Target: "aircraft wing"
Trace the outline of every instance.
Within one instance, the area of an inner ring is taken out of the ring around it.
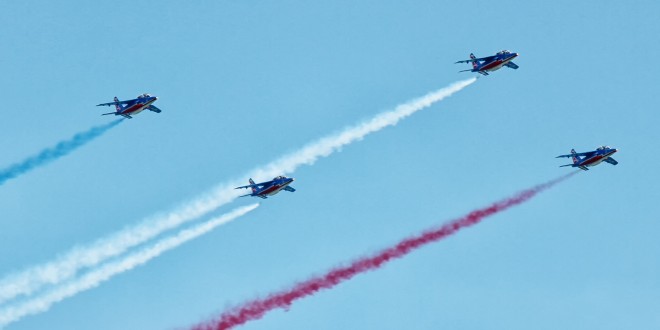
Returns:
[[[112,102],[99,104],[96,106],[108,106],[122,104],[127,104],[133,101],[134,100],[131,100],[127,101],[122,101]]]
[[[235,189],[254,188],[258,188],[266,185],[267,184],[271,183],[273,181],[269,181],[267,182],[259,183],[236,187]]]
[[[609,157],[602,160],[613,165],[617,165],[618,163],[619,162],[614,159],[610,157]]]
[[[513,69],[518,69],[519,67],[519,66],[512,62],[508,62],[504,65],[506,66]]]
[[[470,63],[474,61],[487,61],[491,60],[496,56],[489,56],[487,57],[479,58],[464,60],[455,62],[455,64],[462,63]]]
[[[147,108],[150,110],[157,113],[160,113],[161,111],[160,109],[153,105],[151,105]]]
[[[288,186],[284,187],[283,189],[290,192],[294,192],[297,190],[292,187]]]
[[[555,158],[569,158],[575,156],[589,156],[593,155],[594,152],[593,151],[591,152],[587,152],[572,154],[560,155]]]

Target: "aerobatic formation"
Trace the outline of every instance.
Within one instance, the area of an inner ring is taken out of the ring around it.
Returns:
[[[244,179],[227,183],[174,211],[102,239],[86,247],[75,249],[66,254],[61,254],[53,261],[0,278],[0,328],[25,316],[46,311],[52,304],[94,287],[116,275],[143,264],[165,252],[206,233],[219,226],[254,210],[258,204],[237,209],[220,217],[214,218],[194,227],[181,230],[177,234],[156,240],[165,231],[174,229],[189,221],[199,218],[240,197],[255,197],[266,199],[282,191],[295,192],[291,184],[295,179],[287,176],[302,164],[312,165],[318,158],[328,156],[340,148],[386,127],[395,125],[401,120],[463,89],[477,80],[473,77],[398,106],[392,111],[379,114],[370,120],[305,146],[298,151],[277,160],[250,173],[249,184],[236,187]],[[611,157],[618,149],[602,146],[595,150],[577,153],[573,148],[570,154],[560,155],[556,158],[572,158],[573,163],[559,166],[580,169],[528,189],[457,219],[407,238],[392,246],[296,284],[288,288],[228,309],[216,319],[195,325],[192,329],[228,329],[262,317],[271,310],[290,307],[294,301],[335,286],[359,274],[377,269],[388,262],[402,257],[426,245],[443,239],[490,216],[526,202],[542,192],[584,170],[604,162],[614,165],[619,163]],[[145,93],[133,99],[121,101],[115,96],[113,102],[101,103],[96,106],[114,106],[116,111],[102,114],[124,117],[107,124],[92,128],[11,166],[0,170],[0,184],[67,154],[104,133],[125,119],[129,119],[145,110],[162,113],[154,104],[159,98]],[[511,61],[520,55],[504,49],[494,55],[480,58],[471,53],[469,58],[455,63],[470,63],[473,68],[459,72],[472,72],[485,76],[504,67],[519,69],[518,65]],[[241,196],[235,189],[250,189],[250,193]],[[273,179],[256,183],[252,177],[262,180]]]

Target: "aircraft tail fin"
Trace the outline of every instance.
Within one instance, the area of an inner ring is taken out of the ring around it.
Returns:
[[[468,56],[473,60],[472,63],[473,69],[476,69],[478,66],[478,61],[474,60],[476,59],[476,56],[472,53]]]
[[[120,105],[117,103],[115,104],[116,110],[117,112],[121,112],[121,105]],[[115,95],[114,99],[114,103],[115,102],[119,102],[119,100]]]
[[[575,150],[573,149],[571,149],[571,152],[573,163],[576,164],[580,161],[580,159]]]
[[[253,179],[251,177],[249,180],[249,184],[254,185],[255,183]],[[256,193],[257,189],[256,187],[251,187],[253,193]]]

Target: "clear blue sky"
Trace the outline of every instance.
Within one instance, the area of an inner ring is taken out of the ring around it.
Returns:
[[[599,165],[529,202],[373,272],[294,304],[288,312],[277,311],[240,329],[656,329],[660,327],[660,250],[658,144],[658,59],[660,55],[660,4],[656,1],[617,2],[441,1],[328,1],[321,3],[301,1],[71,1],[66,3],[0,1],[0,87],[3,97],[0,167],[14,163],[82,130],[110,121],[95,104],[148,92],[157,95],[162,114],[144,112],[66,157],[0,186],[0,276],[50,259],[76,245],[85,244],[180,203],[316,139],[472,74],[456,72],[468,66],[452,64],[472,52],[481,57],[506,48],[520,53],[517,70],[502,69],[439,104],[294,173],[296,194],[284,193],[265,201],[256,211],[93,289],[54,306],[49,312],[25,318],[8,329],[165,329],[190,325],[222,311],[224,307],[279,289],[515,192],[570,171],[555,156],[575,148],[582,152],[604,144],[619,148],[618,166]],[[254,201],[242,199],[218,212]]]

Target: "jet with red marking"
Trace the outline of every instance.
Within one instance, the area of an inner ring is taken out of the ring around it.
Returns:
[[[146,93],[141,95],[134,99],[124,101],[120,101],[117,97],[114,97],[114,102],[98,104],[97,106],[110,106],[114,105],[117,111],[113,112],[101,114],[104,115],[113,115],[122,116],[129,119],[133,116],[145,110],[149,110],[158,113],[162,111],[152,104],[159,98]]]
[[[468,60],[458,61],[454,64],[461,63],[471,63],[474,69],[468,70],[463,70],[458,72],[477,72],[487,77],[489,71],[490,72],[498,70],[504,66],[508,67],[512,69],[517,69],[520,67],[511,61],[520,55],[517,53],[513,53],[507,50],[502,50],[494,55],[486,57],[481,58],[477,58],[472,52],[470,55],[470,59]]]
[[[257,197],[264,199],[268,197],[276,194],[283,190],[291,192],[297,191],[292,187],[288,186],[296,179],[283,176],[276,176],[273,180],[260,183],[255,183],[250,177],[249,181],[249,185],[237,187],[234,189],[240,189],[251,188],[253,193],[240,196],[240,197],[244,197],[248,196]]]
[[[571,150],[571,154],[557,156],[556,158],[571,157],[574,163],[560,166],[561,167],[571,166],[572,167],[577,167],[581,169],[586,171],[589,167],[597,165],[604,161],[613,165],[617,165],[619,163],[610,156],[615,153],[619,150],[608,146],[602,146],[593,151],[578,153],[573,149]]]

